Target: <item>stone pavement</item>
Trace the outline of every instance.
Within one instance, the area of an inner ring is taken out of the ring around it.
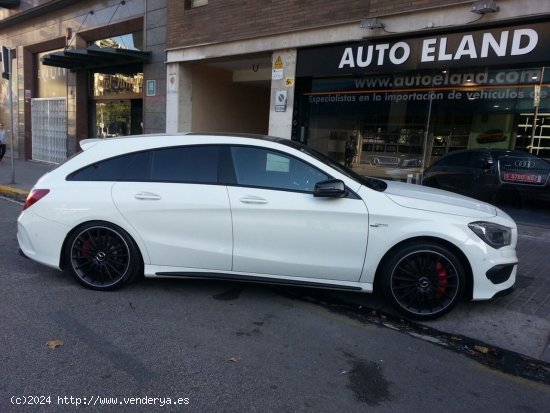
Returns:
[[[0,164],[0,194],[6,196],[20,200],[24,200],[31,189],[39,177],[53,169],[56,165],[30,161],[12,160],[7,153]]]
[[[506,210],[518,223],[519,235],[517,250],[519,258],[517,285],[516,289],[512,294],[488,302],[462,303],[448,315],[437,320],[424,323],[425,325],[446,333],[461,335],[482,342],[550,363],[550,211],[524,211]],[[13,160],[7,155],[0,165],[0,195],[16,199],[22,202],[39,177],[54,168],[54,165],[30,161]],[[372,308],[389,313],[393,310],[369,295],[360,295],[357,300]]]

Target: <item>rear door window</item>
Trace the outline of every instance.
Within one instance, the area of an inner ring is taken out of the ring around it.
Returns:
[[[203,183],[208,183],[212,184],[218,182],[218,170],[219,154],[220,150],[218,146],[210,145],[202,146],[189,146],[175,147],[155,150],[152,154],[151,177],[151,181],[164,182]]]

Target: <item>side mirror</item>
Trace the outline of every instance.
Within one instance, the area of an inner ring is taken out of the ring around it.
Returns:
[[[340,180],[334,179],[330,179],[332,180],[327,180],[316,183],[314,189],[313,193],[314,197],[320,197],[339,198],[346,197],[347,193],[344,182]]]

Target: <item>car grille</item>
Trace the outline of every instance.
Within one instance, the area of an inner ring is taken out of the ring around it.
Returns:
[[[546,185],[550,172],[550,163],[549,163],[542,159],[518,156],[506,156],[499,159],[499,174],[501,182],[527,185],[542,186]]]

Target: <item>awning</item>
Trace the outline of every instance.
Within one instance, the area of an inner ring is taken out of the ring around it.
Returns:
[[[92,70],[108,68],[112,69],[116,67],[139,64],[150,61],[151,56],[151,52],[146,52],[116,48],[101,48],[94,45],[84,49],[69,49],[49,54],[42,57],[41,60],[44,65],[66,68],[72,70]]]

